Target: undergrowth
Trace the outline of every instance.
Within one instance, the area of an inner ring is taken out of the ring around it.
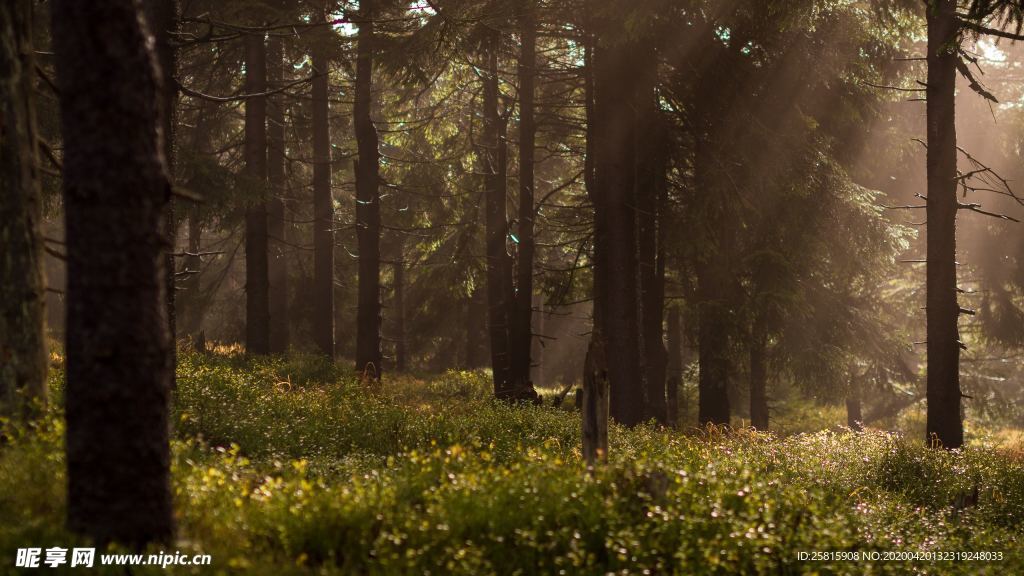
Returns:
[[[828,431],[779,437],[751,432],[713,430],[690,436],[649,426],[611,430],[610,462],[588,473],[580,459],[577,413],[536,406],[512,407],[489,400],[487,377],[474,372],[451,372],[426,380],[398,377],[379,385],[359,384],[356,375],[309,357],[250,362],[237,357],[181,357],[176,398],[172,472],[179,532],[178,549],[212,554],[213,568],[169,568],[171,573],[276,574],[739,574],[1024,573],[1024,460],[1021,453],[978,442],[960,451],[936,451],[892,433]],[[64,509],[63,430],[58,401],[48,417],[28,427],[6,423],[0,463],[0,573],[13,565],[14,549],[29,546],[70,546],[82,541],[62,529]],[[799,560],[798,552],[1001,551],[1003,561],[812,562]]]

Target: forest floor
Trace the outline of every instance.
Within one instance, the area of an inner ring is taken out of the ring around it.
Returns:
[[[483,373],[453,372],[427,378],[393,377],[374,387],[360,384],[353,373],[305,356],[250,362],[239,356],[181,354],[175,405],[172,474],[179,534],[178,551],[212,554],[212,568],[135,569],[134,574],[176,573],[267,574],[754,574],[758,573],[929,574],[1024,573],[1024,452],[1020,444],[977,439],[962,451],[927,450],[916,435],[833,430],[777,436],[743,431],[688,434],[649,427],[611,429],[610,462],[588,474],[581,460],[578,414],[566,408],[507,406],[490,400],[488,378]],[[12,569],[16,548],[82,545],[80,539],[64,531],[65,482],[60,394],[62,374],[53,374],[55,404],[46,418],[29,428],[5,424],[0,452],[0,574]],[[929,553],[972,553],[972,560],[920,558]],[[824,560],[800,559],[817,551],[831,554]]]

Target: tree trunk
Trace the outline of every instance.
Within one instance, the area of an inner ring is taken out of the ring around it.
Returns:
[[[169,543],[173,537],[172,497],[169,482],[168,408],[172,365],[165,304],[167,239],[163,227],[170,186],[160,139],[160,80],[135,1],[113,0],[99,3],[53,0],[52,27],[57,66],[64,151],[63,187],[66,212],[68,289],[67,335],[66,434],[69,528],[102,543],[114,540],[138,549],[148,542]]]
[[[508,226],[506,210],[507,194],[506,169],[506,143],[504,137],[503,121],[498,108],[499,86],[498,67],[498,53],[500,46],[500,31],[489,30],[486,49],[487,66],[484,72],[483,87],[484,125],[480,152],[484,175],[485,218],[488,324],[492,372],[496,397],[500,399],[513,399],[515,392],[512,380],[510,320],[509,313],[513,302],[512,279],[512,262],[507,250],[506,241]]]
[[[716,169],[726,152],[720,142],[723,138],[715,132],[720,129],[720,118],[727,108],[723,101],[728,92],[721,74],[714,73],[723,63],[713,63],[701,80],[696,97],[694,119],[694,176],[697,199],[706,222],[704,245],[695,265],[696,282],[699,378],[698,383],[698,421],[701,426],[709,424],[728,425],[730,421],[730,403],[728,395],[728,383],[730,368],[730,344],[732,332],[730,265],[733,248],[733,224],[729,217],[725,198],[728,194],[721,189],[723,179],[728,177]]]
[[[36,123],[33,89],[34,57],[32,42],[32,1],[15,0],[0,4],[0,124],[3,128],[0,149],[0,241],[4,249],[0,259],[0,359],[0,415],[19,413],[24,400],[36,399],[45,402],[48,359],[45,325],[45,306],[46,286],[43,268],[43,242],[41,232],[41,206]]]
[[[510,314],[512,325],[512,384],[518,396],[536,395],[530,377],[532,341],[533,281],[535,245],[534,233],[535,139],[536,133],[535,110],[536,40],[536,13],[532,0],[521,0],[519,18],[521,46],[518,65],[519,91],[519,193],[517,274],[514,307]]]
[[[149,28],[154,37],[154,50],[162,77],[161,99],[162,135],[162,144],[169,177],[173,186],[175,181],[176,145],[176,116],[178,91],[175,80],[176,68],[176,54],[171,42],[171,33],[176,30],[178,19],[178,6],[176,0],[144,0],[143,5]],[[176,366],[176,335],[177,331],[176,292],[176,263],[174,253],[176,246],[176,202],[173,194],[167,203],[165,223],[165,231],[170,249],[165,256],[165,264],[168,272],[165,276],[166,288],[166,302],[168,325],[172,345],[171,350],[172,366]],[[176,385],[176,374],[173,368],[171,374],[172,390]]]
[[[637,106],[640,110],[640,125],[645,128],[637,134],[637,180],[636,184],[638,239],[643,332],[643,344],[646,397],[645,419],[655,419],[662,424],[667,423],[666,378],[666,351],[664,341],[664,245],[662,223],[667,202],[667,140],[662,123],[664,119],[658,114],[654,92],[654,69],[644,74],[646,81],[641,83]]]
[[[955,120],[955,101],[958,28],[955,0],[932,0],[928,5],[927,154],[928,198],[927,210],[927,440],[947,448],[959,448],[963,442],[959,372],[960,339],[957,325],[959,314],[955,257],[957,200],[956,196],[957,158]]]
[[[646,402],[641,357],[641,305],[638,282],[635,194],[636,119],[633,108],[635,96],[630,79],[636,63],[635,47],[625,40],[626,34],[622,22],[607,22],[598,32],[593,56],[594,76],[594,179],[598,200],[603,206],[594,215],[603,219],[603,234],[596,239],[602,246],[594,249],[603,253],[596,263],[605,267],[598,280],[603,285],[602,336],[606,343],[610,389],[610,414],[613,419],[627,426],[639,424],[643,420]]]
[[[750,415],[752,427],[758,430],[767,431],[769,426],[769,415],[767,397],[767,336],[765,322],[758,314],[751,332],[751,340],[749,345],[750,397]]]
[[[284,96],[277,95],[269,99],[267,114],[269,200],[268,201],[268,236],[269,248],[268,275],[270,287],[270,349],[272,353],[279,354],[285,353],[289,347],[288,282],[287,248],[284,243],[286,231],[285,224],[285,133]],[[267,49],[269,87],[274,90],[283,84],[284,54],[282,38],[272,34],[267,41]]]
[[[669,309],[667,321],[668,342],[667,357],[667,418],[669,427],[677,428],[679,424],[679,405],[678,396],[682,381],[683,365],[682,348],[683,344],[682,339],[681,314],[678,306],[673,306]]]
[[[356,369],[377,379],[381,377],[382,361],[381,340],[380,239],[381,221],[379,187],[379,166],[378,135],[371,117],[373,98],[373,65],[375,36],[373,20],[376,16],[373,0],[361,0],[358,38],[353,121],[358,148],[358,160],[355,165],[356,185],[356,229],[359,254]]]
[[[397,372],[405,372],[407,368],[406,330],[405,323],[405,264],[403,251],[400,244],[398,258],[394,264],[394,306],[396,339],[395,356],[395,364]]]
[[[245,100],[245,184],[249,189],[252,200],[246,211],[245,228],[246,278],[246,349],[249,354],[262,355],[270,353],[270,307],[269,296],[267,192],[267,161],[266,96],[253,96]],[[245,93],[250,94],[262,94],[266,92],[266,54],[263,35],[254,33],[245,35]]]
[[[312,82],[313,163],[314,247],[313,336],[315,343],[321,354],[333,359],[335,354],[334,245],[335,240],[334,225],[334,208],[331,178],[332,165],[330,143],[328,85],[329,66],[326,57],[318,50],[312,55],[314,75]]]

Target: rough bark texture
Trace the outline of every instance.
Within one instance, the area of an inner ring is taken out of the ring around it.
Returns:
[[[246,282],[246,349],[249,354],[262,355],[270,353],[270,322],[267,196],[267,165],[266,96],[253,96],[245,100],[245,184],[249,189],[250,203],[246,211],[245,226]],[[247,34],[245,38],[245,94],[264,94],[266,90],[266,50],[262,34]]]
[[[353,121],[358,148],[358,160],[355,165],[356,187],[356,227],[359,258],[356,356],[356,370],[380,379],[382,365],[381,334],[380,232],[381,228],[378,134],[371,117],[373,101],[373,67],[375,44],[374,20],[376,16],[373,0],[362,0],[360,4],[360,16],[358,37]]]
[[[269,98],[267,113],[267,141],[269,198],[267,203],[268,215],[268,240],[269,244],[268,265],[270,321],[270,351],[277,354],[287,352],[289,345],[288,284],[287,248],[284,243],[286,231],[285,224],[285,119],[284,115],[285,97],[279,94]],[[268,76],[270,90],[282,85],[284,62],[283,42],[281,36],[271,35],[267,42]]]
[[[176,30],[178,19],[178,6],[176,0],[144,0],[143,4],[148,26],[154,37],[154,50],[162,77],[161,100],[162,111],[161,136],[167,170],[173,186],[175,177],[176,115],[178,90],[175,82],[176,66],[176,53],[171,41],[171,33]],[[172,366],[176,366],[176,343],[177,324],[175,271],[176,263],[173,249],[176,245],[176,203],[173,194],[167,204],[165,222],[165,233],[171,248],[165,256],[165,265],[168,272],[165,276],[166,288],[166,301],[168,328],[172,344],[171,349]],[[176,384],[176,372],[171,370],[172,389]]]
[[[169,542],[173,535],[172,501],[169,483],[168,411],[171,363],[165,301],[165,253],[168,248],[163,226],[170,189],[160,138],[160,77],[153,54],[147,48],[145,26],[137,0],[111,0],[99,3],[53,0],[52,26],[57,66],[64,147],[64,192],[66,213],[68,286],[66,417],[69,528],[101,542],[115,540],[137,548],[152,541]]]
[[[16,0],[0,4],[0,247],[0,392],[0,414],[20,413],[22,401],[33,398],[46,401],[47,350],[45,327],[45,277],[43,271],[43,242],[40,230],[41,207],[36,124],[32,88],[34,61],[31,39],[32,1]]]
[[[334,254],[334,208],[331,179],[332,158],[330,144],[328,85],[329,66],[326,57],[318,51],[313,56],[314,77],[312,83],[313,154],[314,258],[313,316],[312,323],[314,341],[321,354],[334,358],[335,343]]]
[[[957,448],[963,444],[959,374],[960,339],[957,325],[959,314],[955,257],[957,200],[956,196],[957,158],[955,122],[955,101],[958,30],[955,0],[933,0],[928,4],[927,157],[928,196],[927,208],[927,440],[947,448]]]
[[[594,213],[602,222],[596,224],[601,233],[595,251],[602,252],[595,262],[605,270],[594,277],[602,286],[601,334],[606,344],[610,390],[610,412],[613,419],[624,425],[636,425],[643,420],[646,402],[643,380],[639,285],[637,259],[637,232],[635,208],[635,164],[636,120],[633,107],[635,95],[632,83],[628,81],[636,65],[635,48],[625,40],[626,34],[622,22],[601,22],[597,30],[593,58],[594,82],[594,182],[597,200],[603,206]]]
[[[512,380],[510,322],[509,312],[513,301],[512,284],[512,260],[507,250],[506,239],[508,228],[506,208],[507,196],[506,169],[506,143],[504,137],[504,123],[498,108],[499,87],[498,68],[498,51],[500,43],[500,33],[496,30],[489,30],[485,55],[487,62],[483,77],[483,91],[484,123],[480,153],[484,176],[487,300],[491,362],[496,398],[511,399],[515,391]]]
[[[522,0],[519,10],[520,39],[521,43],[518,66],[519,90],[519,187],[517,274],[514,308],[511,314],[512,332],[512,359],[511,374],[513,387],[523,392],[532,391],[533,387],[530,376],[532,341],[533,279],[535,246],[534,233],[535,139],[536,135],[535,108],[536,42],[536,21],[535,8],[531,0]]]

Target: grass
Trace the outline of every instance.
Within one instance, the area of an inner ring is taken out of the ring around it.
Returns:
[[[780,437],[741,431],[689,435],[647,427],[611,430],[611,462],[588,474],[581,462],[579,428],[575,412],[535,406],[511,407],[489,400],[484,374],[454,371],[430,379],[394,378],[377,387],[363,387],[352,373],[308,357],[249,362],[237,356],[200,357],[186,354],[181,357],[175,413],[173,476],[179,531],[178,549],[212,554],[214,565],[201,574],[744,574],[767,573],[884,574],[923,573],[1024,573],[1024,452],[981,440],[958,452],[932,451],[913,438],[878,432],[825,431]],[[64,483],[60,406],[31,428],[6,425],[7,444],[0,448],[0,570],[8,570],[16,547],[70,545],[82,540],[63,531]],[[1002,561],[800,562],[799,551],[853,552],[968,551],[1002,552]],[[977,490],[977,505],[966,505]]]

